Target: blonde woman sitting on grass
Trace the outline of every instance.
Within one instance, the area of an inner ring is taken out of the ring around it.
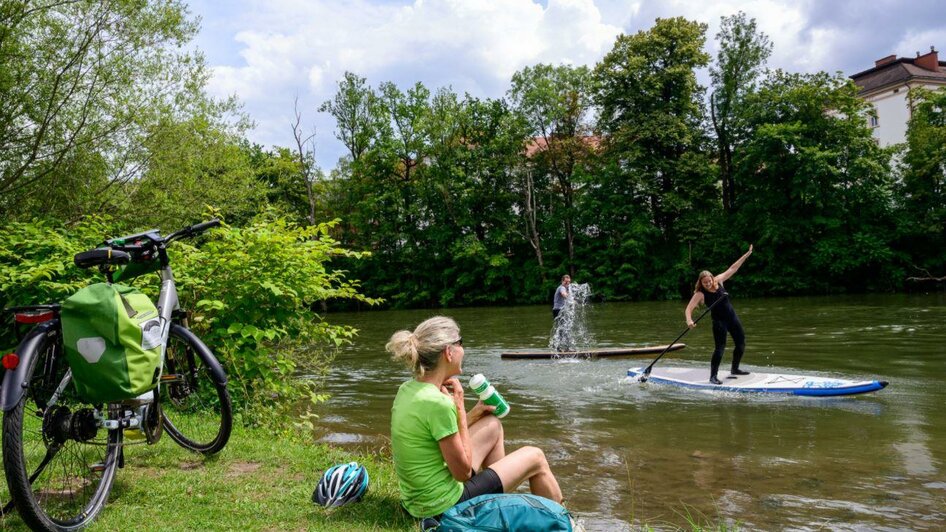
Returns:
[[[528,479],[532,493],[562,503],[562,493],[542,450],[531,446],[521,448],[507,455],[504,445],[504,434],[501,422],[492,412],[494,408],[479,401],[468,413],[465,409],[463,388],[456,377],[461,373],[464,351],[458,325],[450,318],[438,316],[424,321],[412,332],[404,330],[393,333],[385,349],[413,370],[414,377],[400,386],[392,407],[391,437],[394,462],[403,507],[416,518],[439,517],[447,508],[482,494],[511,492]]]

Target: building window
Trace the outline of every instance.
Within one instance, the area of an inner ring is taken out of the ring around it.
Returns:
[[[874,116],[870,116],[868,122],[869,120],[869,125],[871,128],[875,128],[879,127],[879,122],[878,117]]]

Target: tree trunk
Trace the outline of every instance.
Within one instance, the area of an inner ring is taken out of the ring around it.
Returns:
[[[528,239],[535,252],[538,264],[543,271],[544,278],[544,266],[540,235],[539,235],[537,228],[534,188],[534,182],[530,172],[526,170],[525,185],[525,213],[527,224],[527,233]]]

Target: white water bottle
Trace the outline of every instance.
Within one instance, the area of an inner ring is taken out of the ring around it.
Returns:
[[[476,374],[470,380],[470,386],[474,392],[478,394],[480,400],[485,404],[496,407],[493,413],[498,417],[503,418],[510,412],[510,406],[498,392],[482,374]]]

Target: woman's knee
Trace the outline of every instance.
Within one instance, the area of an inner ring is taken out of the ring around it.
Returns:
[[[534,446],[527,446],[522,448],[527,452],[529,465],[536,472],[549,469],[547,459],[542,449]]]
[[[492,435],[502,438],[504,432],[501,420],[497,417],[493,415],[486,415],[477,422],[477,424],[482,423],[485,429]]]

